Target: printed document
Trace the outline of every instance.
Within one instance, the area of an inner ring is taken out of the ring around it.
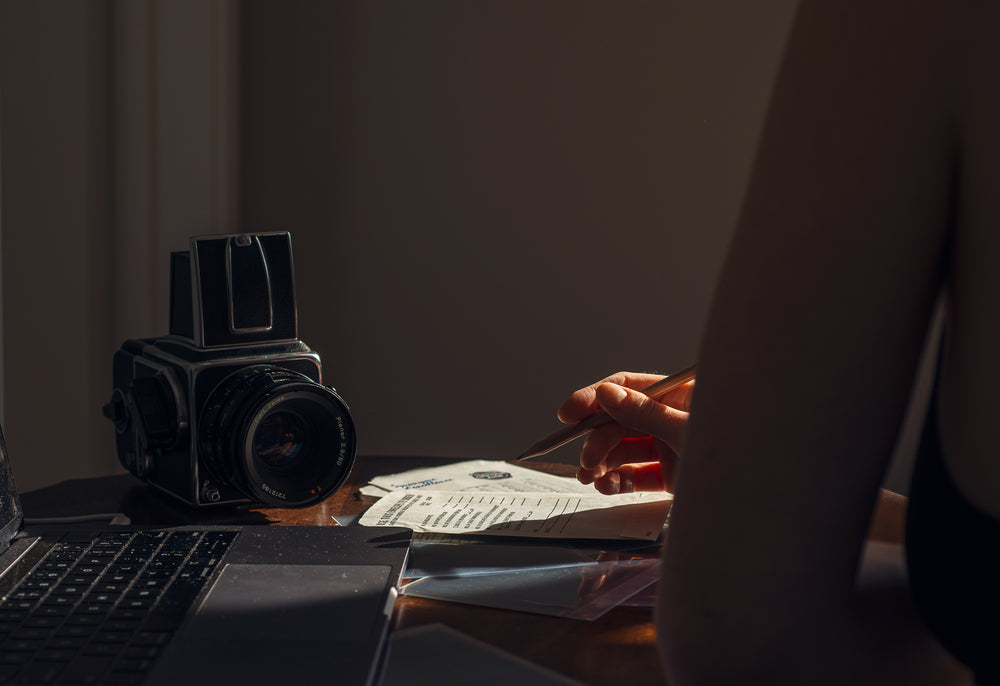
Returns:
[[[639,493],[605,496],[591,491],[586,494],[478,492],[424,490],[414,491],[400,490],[389,493],[381,498],[361,516],[359,523],[368,526],[404,526],[418,533],[437,533],[467,535],[491,535],[570,539],[628,539],[655,540],[661,534],[673,496],[663,493]]]
[[[378,498],[396,490],[473,491],[496,493],[503,492],[526,493],[551,493],[595,495],[594,487],[579,483],[575,478],[553,475],[500,461],[482,460],[469,460],[460,462],[425,468],[420,468],[396,474],[375,477],[361,491],[364,496]]]

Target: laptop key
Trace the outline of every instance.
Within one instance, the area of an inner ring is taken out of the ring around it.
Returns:
[[[79,576],[90,578],[95,578],[104,571],[103,565],[80,564],[73,567],[67,571],[72,574]]]
[[[106,631],[102,629],[90,639],[92,644],[100,643],[111,644],[124,644],[132,637],[132,632],[126,631]]]
[[[131,645],[136,646],[162,646],[166,644],[172,636],[172,632],[144,630],[137,633],[134,639],[132,640]]]
[[[57,633],[66,632],[71,633],[75,632],[74,627],[83,627],[80,631],[93,631],[91,627],[97,626],[103,622],[104,618],[100,615],[86,614],[76,614],[66,618],[64,623],[58,628]]]
[[[50,597],[55,596],[67,596],[82,597],[89,589],[88,585],[81,584],[67,583],[63,581],[51,589]]]
[[[114,606],[109,603],[82,603],[74,609],[75,614],[74,618],[87,615],[92,616],[99,621],[106,617]]]
[[[64,649],[46,648],[38,653],[34,660],[41,662],[56,662],[64,664],[76,656],[79,651],[71,649]]]
[[[13,641],[26,640],[40,640],[48,638],[51,634],[51,628],[47,627],[26,627],[22,626],[12,631],[9,638]]]
[[[160,646],[155,646],[135,645],[134,643],[129,645],[122,651],[121,656],[125,658],[139,658],[151,660],[159,655],[161,651]]]
[[[145,610],[138,610],[121,608],[120,607],[112,611],[108,617],[109,620],[120,620],[124,621],[133,620],[144,620],[149,616],[149,612]]]
[[[100,581],[94,588],[94,591],[98,593],[110,593],[119,595],[126,590],[128,584],[123,581],[119,582]]]
[[[101,627],[101,631],[116,632],[125,632],[131,634],[138,630],[141,624],[139,619],[124,620],[124,619],[109,618]]]
[[[81,636],[57,636],[49,640],[47,644],[48,649],[59,650],[67,650],[78,651],[86,642],[86,638]]]
[[[146,672],[151,668],[153,661],[149,659],[139,658],[121,658],[114,664],[114,672]]]
[[[53,593],[48,596],[42,603],[43,606],[62,606],[71,607],[79,601],[79,596],[71,595],[56,595]]]
[[[24,666],[16,677],[16,682],[23,683],[39,683],[43,684],[52,683],[63,669],[66,664],[62,662],[35,662]]]
[[[15,665],[23,664],[31,660],[31,653],[25,652],[9,652],[5,650],[0,650],[0,664]]]
[[[101,655],[80,655],[69,663],[60,677],[60,682],[69,683],[92,684],[101,683],[102,677],[109,669],[113,661],[113,657]]]
[[[81,649],[81,654],[89,656],[103,656],[114,657],[121,653],[122,648],[122,644],[95,643],[91,642],[86,645]]]
[[[8,611],[15,612],[22,612],[26,614],[29,611],[35,606],[35,601],[21,599],[23,600],[15,600],[4,603],[3,608]],[[16,616],[14,615],[5,615],[5,618]]]

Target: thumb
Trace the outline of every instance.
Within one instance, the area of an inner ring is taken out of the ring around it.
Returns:
[[[633,430],[661,439],[677,452],[681,451],[688,413],[672,408],[649,397],[641,392],[612,383],[603,383],[596,390],[596,400],[603,410],[618,423]]]

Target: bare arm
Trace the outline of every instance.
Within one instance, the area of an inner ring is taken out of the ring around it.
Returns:
[[[744,210],[715,297],[699,355],[699,375],[677,480],[676,498],[666,550],[658,620],[663,659],[670,683],[861,683],[893,673],[893,682],[913,663],[910,647],[919,646],[917,676],[934,677],[927,638],[916,628],[909,644],[886,650],[886,636],[907,637],[898,625],[873,622],[853,584],[861,547],[906,403],[941,275],[939,269],[949,227],[954,165],[954,133],[947,104],[953,100],[941,55],[947,52],[948,17],[914,4],[822,1],[803,3],[772,104]]]

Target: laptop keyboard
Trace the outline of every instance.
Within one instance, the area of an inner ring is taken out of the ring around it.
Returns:
[[[188,609],[211,578],[237,532],[219,531],[148,531],[69,536],[54,546],[0,603],[0,683],[35,684],[63,683],[82,684],[139,684],[186,615]]]

